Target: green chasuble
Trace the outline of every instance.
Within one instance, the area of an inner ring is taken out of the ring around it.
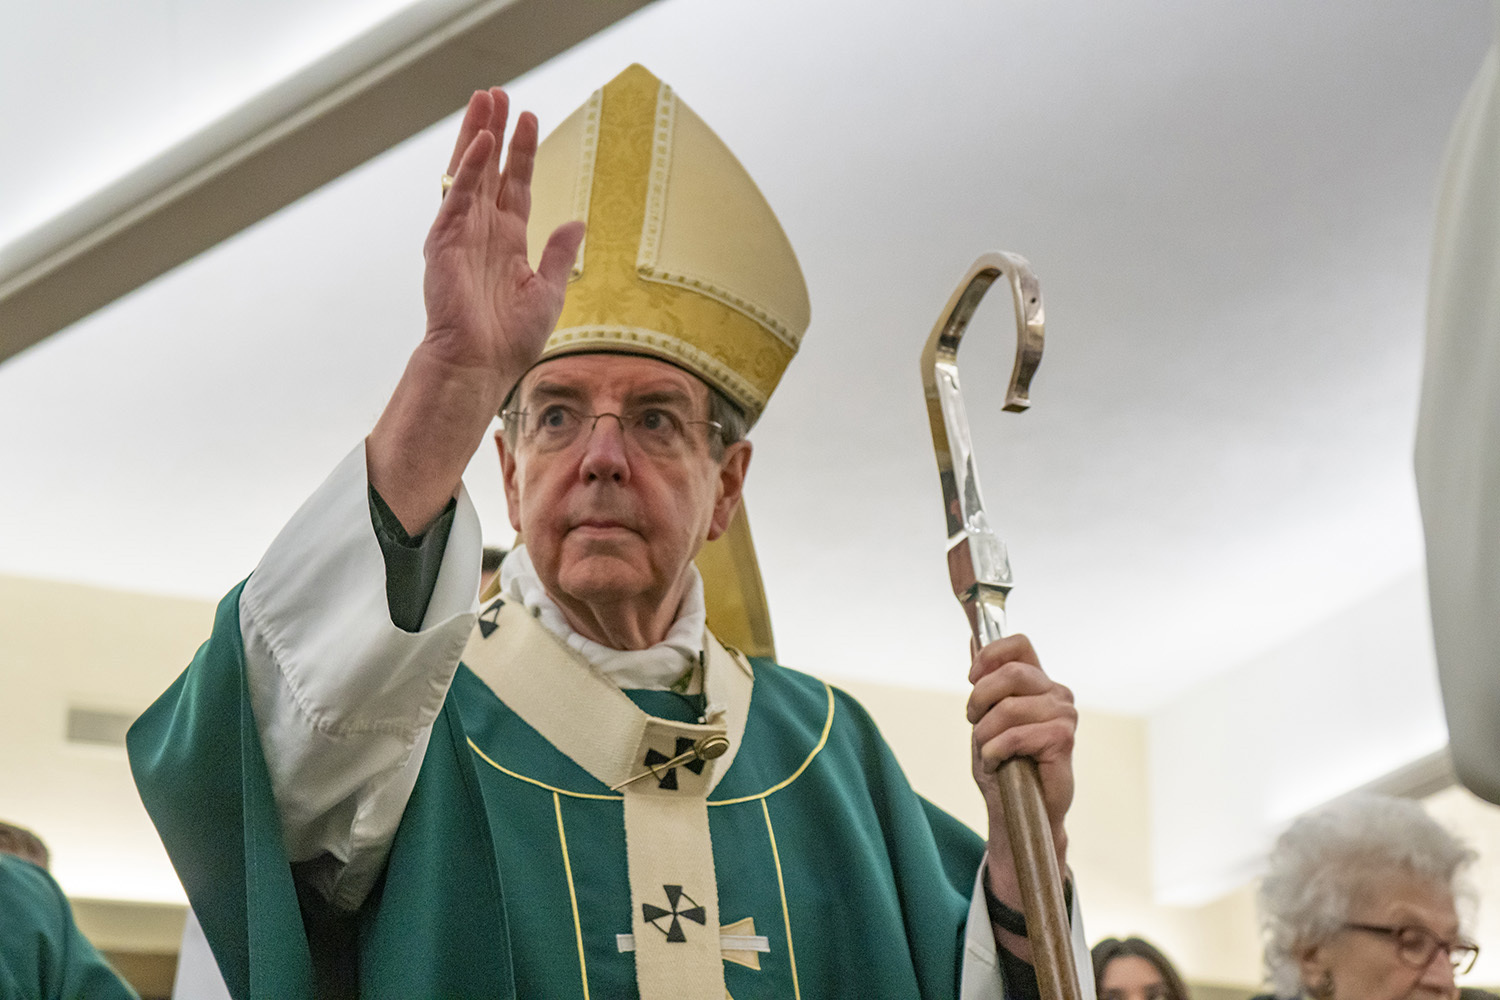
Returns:
[[[936,998],[957,996],[970,896],[983,851],[982,838],[914,793],[871,720],[851,697],[809,676],[757,659],[749,713],[740,749],[707,802],[724,945],[725,982],[732,998]],[[460,666],[433,733],[383,878],[357,916],[360,996],[373,998],[629,998],[637,995],[622,799],[539,736],[466,667]],[[130,731],[130,755],[138,783],[235,998],[311,998],[313,965],[246,688],[236,589],[221,603],[213,635],[184,673]],[[665,934],[705,931],[691,901],[664,885],[656,928]],[[681,695],[627,691],[648,714],[690,722],[702,708]]]
[[[136,993],[116,976],[105,960],[76,927],[70,906],[58,885],[46,871],[20,858],[0,853],[0,998],[7,1000],[135,1000]]]

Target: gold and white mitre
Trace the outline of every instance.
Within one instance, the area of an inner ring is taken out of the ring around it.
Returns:
[[[749,175],[711,129],[669,87],[637,63],[596,92],[541,143],[537,153],[528,239],[536,265],[548,236],[560,223],[580,219],[588,224],[557,327],[544,348],[542,359],[573,352],[605,351],[644,354],[681,366],[729,396],[755,423],[800,343],[811,316],[806,286],[794,253],[775,215]]]
[[[755,423],[798,347],[811,317],[807,290],[796,256],[772,209],[741,164],[701,118],[649,71],[636,63],[605,85],[539,144],[533,178],[528,242],[535,267],[549,234],[564,221],[583,220],[587,226],[557,327],[543,349],[542,360],[569,353],[602,352],[643,354],[681,366],[722,392]],[[724,642],[753,656],[775,656],[769,616],[744,509],[721,538],[705,546],[696,560],[704,579],[709,624]]]

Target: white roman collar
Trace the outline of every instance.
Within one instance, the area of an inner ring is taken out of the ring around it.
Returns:
[[[617,650],[582,636],[571,627],[557,605],[547,594],[537,574],[525,546],[521,544],[506,556],[500,568],[500,590],[520,602],[549,630],[622,689],[670,690],[701,657],[706,619],[706,608],[701,577],[696,566],[690,566],[691,582],[679,608],[677,618],[663,641],[645,650]]]

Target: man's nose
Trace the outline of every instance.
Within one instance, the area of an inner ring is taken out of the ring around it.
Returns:
[[[604,479],[619,482],[628,480],[629,472],[623,419],[617,414],[605,412],[594,416],[592,425],[585,434],[583,455],[580,466],[580,472],[587,480]]]

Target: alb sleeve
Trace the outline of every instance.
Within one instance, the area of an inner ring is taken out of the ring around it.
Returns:
[[[415,558],[389,560],[378,532],[362,443],[342,462],[281,531],[244,587],[239,606],[249,692],[290,859],[336,907],[352,910],[365,898],[379,875],[417,775],[434,719],[443,703],[476,614],[481,545],[477,514],[462,488],[450,510],[414,545]],[[414,548],[395,535],[386,529],[397,548]]]

